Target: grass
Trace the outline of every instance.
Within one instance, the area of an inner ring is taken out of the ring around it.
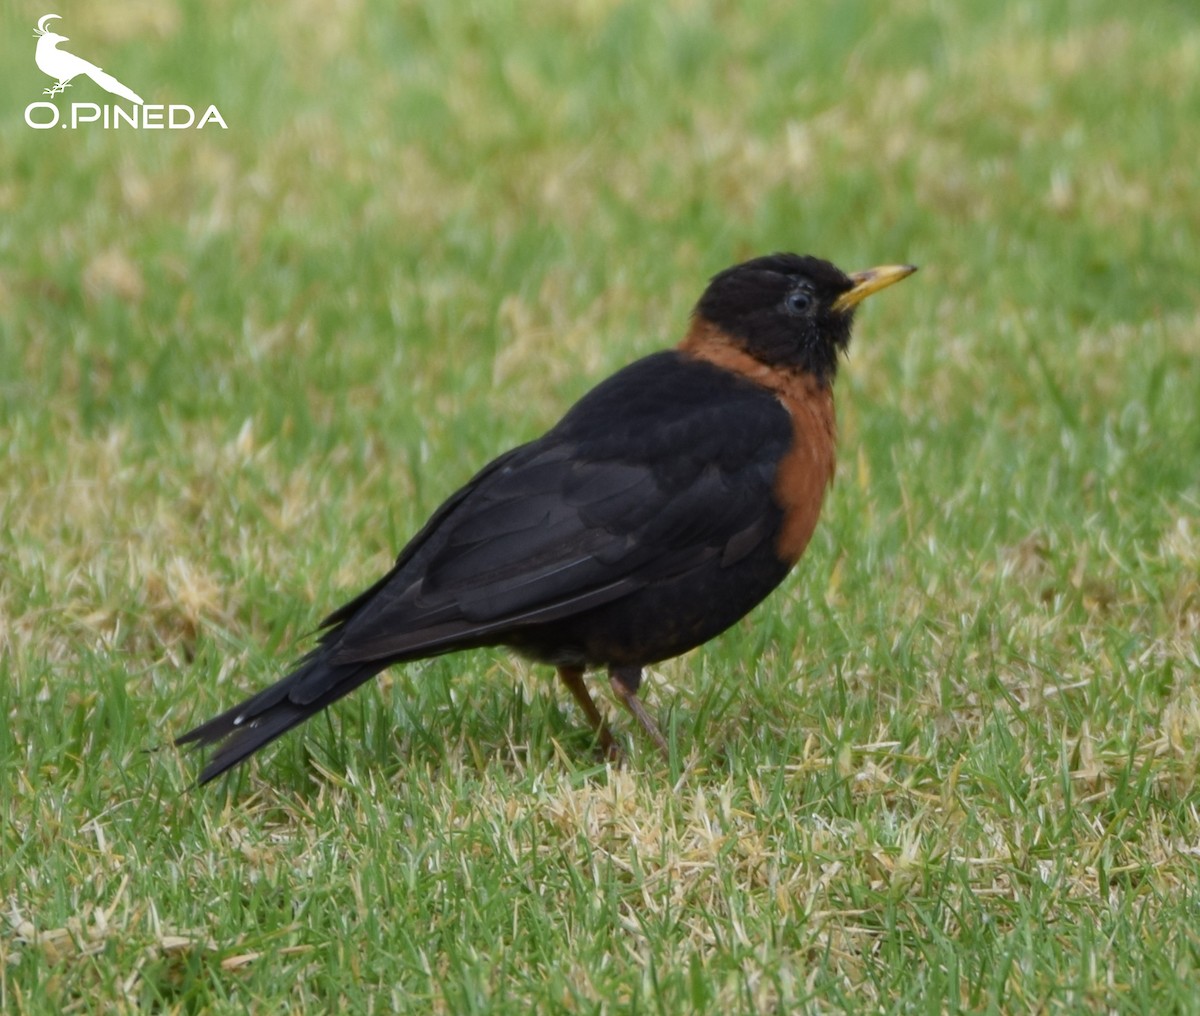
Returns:
[[[1200,33],[1189,4],[886,3],[335,5],[147,4],[133,1],[66,15],[68,44],[155,101],[219,105],[229,131],[31,131],[21,113],[46,84],[32,62],[31,15],[8,10],[0,155],[0,803],[0,1008],[6,1012],[351,1010],[364,1012],[1195,1011],[1200,962],[1200,320],[1195,293],[1200,271]],[[195,792],[196,760],[164,747],[174,735],[276,677],[326,610],[373,579],[437,503],[491,456],[547,428],[576,396],[617,366],[676,340],[707,275],[742,257],[778,248],[820,253],[849,269],[903,259],[923,272],[869,304],[838,386],[842,463],[816,539],[793,579],[745,622],[701,650],[655,669],[644,695],[676,746],[667,767],[636,736],[626,769],[596,766],[582,718],[544,673],[500,653],[472,653],[392,671],[227,780]],[[86,80],[57,102],[104,100]]]

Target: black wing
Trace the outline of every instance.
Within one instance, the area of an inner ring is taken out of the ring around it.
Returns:
[[[546,436],[513,452],[474,479],[404,552],[390,575],[325,638],[339,665],[420,657],[469,645],[502,641],[504,632],[576,614],[685,572],[718,555],[730,564],[773,536],[779,519],[770,496],[776,467],[793,437],[787,412],[770,392],[711,365],[670,351],[635,363],[592,391]]]

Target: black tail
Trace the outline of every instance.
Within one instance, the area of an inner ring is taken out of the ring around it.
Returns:
[[[330,663],[328,659],[332,654],[327,647],[319,646],[288,676],[243,703],[184,734],[175,741],[177,745],[193,743],[199,747],[220,745],[202,771],[198,782],[202,785],[246,759],[256,751],[358,687],[386,667],[389,661],[372,661],[339,665]]]

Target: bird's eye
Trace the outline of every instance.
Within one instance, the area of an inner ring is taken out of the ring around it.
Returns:
[[[813,298],[811,293],[803,289],[799,289],[788,294],[785,301],[786,308],[792,313],[797,314],[804,314],[808,312],[812,306]]]

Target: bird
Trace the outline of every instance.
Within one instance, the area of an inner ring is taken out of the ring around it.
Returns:
[[[52,97],[69,87],[73,78],[82,75],[90,78],[99,86],[109,92],[140,105],[145,101],[136,93],[99,67],[75,55],[58,48],[60,44],[69,41],[67,37],[54,33],[45,26],[50,19],[62,19],[58,14],[47,14],[40,18],[34,35],[38,40],[35,53],[35,60],[39,69],[56,81],[51,88],[44,89],[42,93]]]
[[[912,265],[885,265],[849,275],[819,257],[777,252],[738,264],[712,276],[679,343],[630,363],[589,391],[544,435],[498,456],[445,501],[399,553],[390,572],[321,621],[318,642],[285,678],[178,738],[176,744],[215,749],[198,778],[205,784],[392,665],[478,647],[501,646],[554,669],[590,723],[599,747],[613,760],[623,754],[584,682],[585,670],[604,668],[613,694],[665,755],[669,744],[637,696],[644,668],[702,645],[734,624],[779,586],[808,546],[836,466],[833,384],[860,301],[916,272]]]

